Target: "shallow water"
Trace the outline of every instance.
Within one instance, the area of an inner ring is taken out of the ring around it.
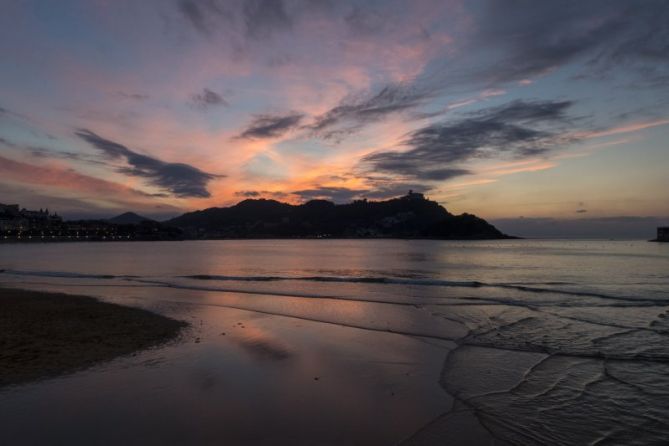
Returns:
[[[470,242],[377,240],[137,242],[0,245],[0,285],[94,295],[110,301],[142,307],[192,323],[182,341],[104,364],[83,372],[0,392],[0,443],[89,443],[98,441],[170,444],[220,442],[231,444],[432,444],[447,440],[465,444],[661,444],[669,433],[669,245],[635,241],[518,241]]]

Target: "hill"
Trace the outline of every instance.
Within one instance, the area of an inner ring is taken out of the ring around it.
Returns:
[[[115,224],[125,225],[134,224],[138,224],[147,221],[154,221],[150,219],[139,215],[133,212],[126,212],[116,216],[107,220],[109,222]]]
[[[385,201],[373,201],[361,200],[339,205],[323,200],[313,200],[298,206],[267,199],[248,199],[228,208],[213,208],[187,213],[164,223],[182,229],[187,237],[198,238],[301,238],[305,237],[332,238],[423,238],[446,239],[497,239],[510,238],[484,220],[471,214],[453,215],[436,202],[426,199],[422,194],[410,193],[405,196]]]

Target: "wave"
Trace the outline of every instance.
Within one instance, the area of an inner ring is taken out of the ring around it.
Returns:
[[[324,282],[353,283],[364,283],[413,286],[448,287],[479,288],[497,288],[508,289],[531,293],[551,293],[565,295],[638,302],[639,303],[648,302],[669,304],[669,299],[647,299],[628,296],[619,296],[584,290],[572,290],[532,286],[537,284],[550,286],[571,285],[577,284],[565,282],[546,282],[542,283],[534,282],[527,285],[516,282],[506,283],[471,281],[458,281],[439,279],[399,278],[385,277],[371,277],[367,276],[357,277],[325,276],[237,276],[215,275],[188,275],[180,277],[188,279],[214,281],[254,281],[258,282],[279,281],[301,281]]]
[[[487,284],[476,281],[455,281],[435,279],[423,279],[401,278],[382,277],[326,276],[236,276],[214,275],[188,275],[180,277],[189,279],[202,280],[229,281],[303,281],[326,282],[359,283],[370,283],[400,285],[437,286],[470,287],[474,287],[487,286]]]
[[[126,275],[94,274],[51,271],[25,271],[6,269],[0,269],[0,273],[15,275],[26,276],[48,277],[59,278],[67,278],[90,279],[96,279],[133,278],[137,278],[140,276]]]
[[[203,281],[258,282],[270,282],[287,281],[333,283],[351,283],[437,287],[480,288],[490,288],[507,289],[529,293],[544,293],[582,297],[590,297],[611,300],[633,302],[638,305],[669,305],[669,299],[661,298],[642,298],[631,296],[615,295],[585,290],[557,288],[549,287],[564,285],[574,286],[575,284],[564,282],[531,282],[526,285],[518,282],[501,283],[497,282],[465,281],[438,279],[410,278],[401,278],[378,276],[289,276],[269,275],[247,276],[197,274],[173,277],[173,279],[187,279]],[[143,282],[142,278],[155,280],[154,285],[175,286],[187,288],[187,285],[170,283],[163,281],[156,281],[157,277],[130,275],[93,274],[50,271],[24,271],[5,269],[0,269],[0,273],[27,276],[85,279],[122,279]],[[536,285],[547,285],[548,287],[534,286]],[[219,291],[217,288],[210,291]],[[229,291],[222,288],[220,291]]]

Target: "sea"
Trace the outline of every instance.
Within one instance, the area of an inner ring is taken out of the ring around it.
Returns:
[[[0,444],[136,444],[453,445],[660,445],[669,443],[669,245],[644,241],[558,240],[441,241],[421,240],[253,240],[0,244],[0,286],[95,296],[105,301],[143,308],[190,323],[178,340],[71,374],[0,390]]]

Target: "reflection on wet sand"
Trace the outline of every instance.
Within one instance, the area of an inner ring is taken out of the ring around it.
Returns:
[[[428,344],[405,336],[361,330],[210,305],[216,301],[237,304],[248,297],[203,292],[199,295],[175,289],[160,292],[164,301],[150,299],[157,294],[155,289],[141,288],[119,293],[118,287],[92,287],[86,291],[110,300],[136,305],[191,322],[190,332],[184,343],[155,352],[150,351],[59,380],[40,383],[22,390],[5,394],[0,402],[0,415],[4,421],[0,440],[23,436],[27,443],[38,443],[45,439],[92,441],[100,437],[123,440],[123,433],[118,431],[118,420],[123,419],[125,431],[141,441],[175,443],[187,438],[189,442],[212,442],[223,437],[232,444],[275,444],[276,437],[293,444],[313,444],[313,439],[321,439],[323,444],[348,444],[361,441],[366,444],[389,444],[409,436],[427,421],[448,410],[450,401],[437,384],[445,346]],[[73,432],[61,429],[75,413],[80,424],[97,426]],[[335,312],[340,318],[362,313],[360,307]],[[36,415],[45,420],[40,432],[29,428]],[[42,286],[51,289],[67,289],[68,285]],[[302,316],[315,311],[309,303]],[[36,397],[43,402],[37,407],[32,403]],[[104,398],[105,406],[100,408],[98,398]]]

